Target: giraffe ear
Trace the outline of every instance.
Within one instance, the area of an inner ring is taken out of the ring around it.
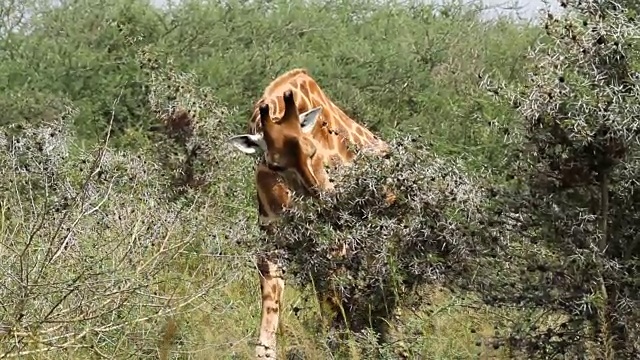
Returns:
[[[267,148],[262,134],[246,134],[234,136],[228,139],[228,141],[241,151],[247,154],[257,154],[261,152],[266,152]]]
[[[320,106],[309,110],[299,115],[299,119],[303,133],[310,133],[313,129],[317,121],[318,117],[322,111],[322,106]]]

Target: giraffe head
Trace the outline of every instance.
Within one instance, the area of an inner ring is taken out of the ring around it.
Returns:
[[[313,130],[318,118],[322,111],[322,107],[317,107],[303,113],[299,113],[292,91],[287,89],[283,97],[285,107],[283,115],[279,120],[275,121],[271,119],[268,103],[261,104],[259,108],[260,119],[263,133],[238,135],[228,139],[232,144],[246,154],[259,155],[264,155],[265,163],[268,168],[279,173],[286,178],[291,178],[286,175],[293,175],[293,179],[298,181],[306,190],[314,192],[318,189],[326,187],[325,178],[316,176],[321,172],[323,165],[322,157],[318,156],[316,144],[310,135]]]

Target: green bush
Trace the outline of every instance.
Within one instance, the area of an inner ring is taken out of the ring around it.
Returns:
[[[202,340],[198,331],[178,331],[207,301],[219,295],[221,286],[239,275],[237,259],[246,258],[226,248],[230,240],[256,229],[244,212],[232,212],[216,199],[229,192],[222,179],[232,187],[242,184],[233,157],[226,154],[218,146],[228,133],[208,127],[224,122],[227,110],[203,89],[194,87],[188,74],[181,74],[168,67],[150,72],[148,107],[156,111],[155,117],[164,120],[154,135],[154,146],[124,151],[110,146],[108,137],[100,144],[87,148],[77,147],[73,120],[79,113],[70,102],[60,99],[49,108],[47,117],[34,118],[34,124],[20,123],[3,126],[0,135],[1,202],[3,211],[0,220],[1,265],[6,281],[0,292],[4,300],[0,318],[0,353],[6,356],[34,356],[62,351],[72,359],[101,354],[117,357],[156,357],[158,352],[167,356],[169,347],[188,350],[190,342]],[[187,107],[189,122],[176,127],[176,114]],[[184,154],[198,148],[198,162],[190,161]],[[192,168],[205,178],[185,176],[184,168]],[[231,257],[237,261],[209,261],[220,256]],[[147,53],[141,50],[140,65],[145,68],[142,56]],[[238,201],[249,201],[236,193]],[[111,105],[115,112],[119,98]]]
[[[0,315],[0,352],[10,357],[92,357],[249,357],[259,315],[256,269],[250,264],[256,252],[279,250],[296,285],[287,287],[282,350],[311,358],[340,357],[331,337],[316,328],[320,316],[299,304],[312,287],[321,293],[339,292],[343,312],[334,320],[352,358],[372,352],[379,358],[397,358],[399,348],[412,357],[439,358],[513,357],[548,358],[552,353],[637,356],[636,187],[637,38],[634,14],[594,8],[592,1],[582,2],[568,19],[549,18],[545,28],[504,20],[480,21],[478,6],[438,6],[404,2],[280,1],[206,3],[188,0],[161,10],[144,1],[1,2],[0,46],[1,168],[0,265],[7,281],[0,294],[4,300]],[[264,242],[257,226],[252,160],[233,151],[225,139],[244,129],[252,105],[270,80],[292,67],[306,67],[330,97],[354,118],[388,139],[395,151],[387,158],[362,157],[354,167],[338,170],[338,192],[315,201],[302,201],[284,218],[278,234]],[[350,246],[344,259],[325,255],[342,242]],[[398,198],[389,206],[381,195],[383,188],[392,189]],[[13,26],[25,11],[30,21]],[[482,86],[488,78],[505,86]]]
[[[307,67],[329,94],[350,114],[389,137],[410,131],[430,134],[439,151],[462,156],[475,148],[474,155],[493,162],[501,157],[503,151],[494,146],[497,137],[487,130],[482,115],[502,112],[475,86],[478,72],[495,69],[506,79],[515,80],[523,60],[518,56],[537,35],[537,29],[513,25],[505,21],[493,24],[476,21],[480,9],[450,6],[445,13],[432,6],[414,4],[407,6],[395,3],[343,2],[231,2],[225,5],[187,1],[165,11],[153,7],[144,1],[126,2],[113,0],[108,2],[64,2],[58,7],[40,7],[36,18],[3,57],[0,73],[9,80],[1,87],[4,93],[35,91],[53,97],[61,95],[70,99],[80,110],[76,123],[81,137],[94,141],[101,138],[110,118],[112,101],[120,95],[113,126],[121,132],[145,132],[155,121],[145,104],[147,80],[135,61],[136,48],[146,44],[159,54],[159,62],[172,57],[178,70],[197,73],[198,84],[211,87],[218,98],[230,108],[240,110],[230,121],[237,130],[243,128],[253,102],[272,78],[293,67]],[[18,114],[10,113],[8,119],[20,118]]]
[[[474,243],[473,230],[481,216],[481,207],[486,195],[476,180],[463,172],[460,165],[437,157],[416,139],[405,139],[392,143],[389,157],[381,158],[376,155],[362,154],[355,161],[355,165],[339,169],[332,176],[336,185],[336,192],[322,195],[320,199],[298,199],[296,206],[287,212],[274,232],[261,241],[263,251],[277,256],[289,270],[298,286],[312,286],[314,291],[323,296],[334,294],[341,310],[332,321],[334,326],[358,333],[372,327],[385,337],[387,323],[398,306],[417,306],[421,300],[411,296],[421,286],[447,283],[452,273],[459,274],[478,253],[478,246]],[[394,200],[390,201],[389,194],[394,194]],[[344,245],[346,254],[339,251]]]
[[[516,187],[503,194],[502,214],[517,214],[518,238],[545,250],[530,254],[526,259],[538,275],[523,274],[520,284],[523,291],[519,295],[500,294],[498,302],[526,304],[567,314],[562,326],[543,333],[521,329],[507,340],[517,349],[537,357],[560,353],[579,355],[587,352],[601,358],[636,358],[640,350],[637,335],[639,294],[636,267],[639,254],[636,240],[628,235],[635,233],[636,205],[632,195],[637,187],[638,117],[639,111],[638,63],[640,32],[631,15],[611,1],[583,1],[569,4],[567,16],[557,18],[549,14],[544,25],[550,40],[532,49],[529,81],[521,85],[491,88],[517,109],[524,121],[521,129],[512,133],[521,150],[512,156]]]

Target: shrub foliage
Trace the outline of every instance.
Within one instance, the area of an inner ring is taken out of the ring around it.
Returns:
[[[358,332],[373,324],[378,330],[410,291],[421,285],[441,283],[451,269],[463,266],[473,254],[471,228],[478,224],[480,205],[485,195],[471,176],[462,171],[460,164],[439,158],[414,138],[392,142],[392,151],[384,158],[364,152],[357,158],[353,166],[338,168],[332,175],[336,183],[336,191],[321,196],[320,200],[298,199],[296,206],[288,211],[275,231],[267,237],[263,251],[279,250],[297,284],[303,286],[312,285],[319,294],[334,294],[346,312],[346,319],[342,318],[336,325],[347,324],[349,329]],[[346,255],[340,250],[346,246]]]
[[[0,1],[0,106],[4,110],[0,131],[0,266],[5,280],[0,289],[0,353],[9,357],[132,357],[249,356],[259,314],[253,254],[267,252],[286,264],[293,291],[287,294],[284,323],[290,325],[282,350],[311,358],[330,358],[346,348],[316,328],[316,315],[294,319],[300,297],[314,292],[337,299],[341,309],[327,324],[340,335],[349,335],[362,354],[379,357],[474,358],[477,346],[490,358],[639,357],[638,205],[638,28],[632,4],[590,0],[563,2],[565,15],[545,14],[542,26],[515,24],[509,20],[481,21],[479,7],[360,1],[269,1],[210,3],[186,1],[159,9],[144,1]],[[292,67],[308,67],[328,94],[351,116],[389,140],[393,151],[386,158],[360,153],[353,166],[331,170],[338,189],[315,200],[299,198],[272,234],[258,231],[251,159],[232,151],[226,139],[244,127],[251,106],[269,80]],[[447,289],[448,304],[431,304],[433,293]],[[434,327],[445,311],[448,317],[444,326]],[[496,329],[476,330],[485,323]]]
[[[529,305],[562,312],[568,317],[561,327],[535,336],[514,336],[509,339],[514,346],[534,356],[552,356],[569,352],[576,354],[593,351],[595,357],[638,357],[638,292],[636,267],[639,249],[634,238],[636,213],[633,197],[636,182],[639,102],[638,43],[640,32],[632,15],[612,1],[568,2],[567,14],[559,18],[548,14],[544,25],[548,38],[530,52],[531,64],[527,83],[514,87],[487,86],[517,109],[523,120],[522,130],[516,136],[522,147],[512,158],[516,180],[513,187],[502,195],[504,214],[518,214],[519,238],[551,252],[551,256],[533,257],[538,280],[527,285],[528,294],[534,291],[535,297],[517,294],[516,299],[528,297]],[[505,296],[500,301],[514,301],[514,296]]]

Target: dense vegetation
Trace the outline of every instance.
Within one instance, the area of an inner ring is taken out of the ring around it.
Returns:
[[[281,348],[291,358],[477,358],[478,353],[488,358],[633,358],[639,356],[638,204],[638,41],[640,36],[635,15],[609,1],[568,3],[568,18],[544,17],[538,27],[504,19],[481,21],[479,8],[471,6],[438,7],[409,2],[325,1],[182,2],[159,9],[142,0],[26,1],[0,0],[0,147],[1,190],[0,265],[4,278],[0,291],[0,354],[24,358],[250,358],[259,317],[258,285],[253,253],[275,250],[289,270]],[[362,157],[357,166],[337,172],[338,191],[315,201],[302,201],[285,219],[278,232],[266,240],[257,227],[251,158],[234,151],[225,139],[244,130],[251,106],[271,79],[294,67],[306,67],[335,102],[392,144],[394,151],[387,159]],[[333,324],[312,295],[316,292],[339,292],[343,311]],[[325,256],[339,243],[347,242],[352,250],[345,259]],[[397,200],[389,205],[381,195],[383,188],[394,188]]]

